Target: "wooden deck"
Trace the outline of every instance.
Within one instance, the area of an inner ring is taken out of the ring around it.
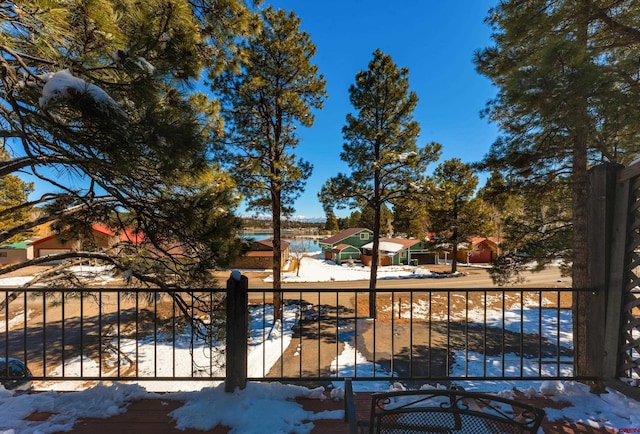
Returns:
[[[176,428],[175,422],[168,414],[173,410],[182,406],[182,402],[173,400],[153,399],[144,399],[130,403],[125,413],[105,419],[97,418],[86,418],[78,421],[71,432],[78,434],[110,434],[114,433],[125,434],[155,433],[162,434],[226,434],[231,430],[227,427],[219,426],[206,432],[194,429],[181,430]],[[545,421],[542,425],[542,431],[546,434],[567,434],[586,433],[597,434],[615,432],[611,430],[594,428],[589,426]],[[295,400],[302,405],[305,410],[316,412],[344,409],[344,401],[327,398],[326,400],[300,398]],[[311,434],[348,434],[348,424],[341,420],[318,420],[313,422],[314,426]],[[368,421],[369,417],[370,393],[359,392],[354,395],[358,421]],[[523,401],[535,406],[546,408],[559,405],[551,400],[537,399],[523,399]],[[45,420],[51,415],[46,413],[35,413],[27,418],[33,420]]]

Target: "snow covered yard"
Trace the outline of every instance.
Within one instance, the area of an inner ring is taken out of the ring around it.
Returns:
[[[370,280],[370,268],[357,262],[352,264],[346,263],[339,265],[332,261],[324,259],[322,251],[312,251],[304,253],[300,260],[299,270],[294,269],[293,263],[289,264],[286,271],[281,274],[281,282],[290,283],[345,281]],[[432,278],[437,279],[445,277],[461,277],[471,270],[485,270],[489,268],[489,264],[469,264],[458,261],[458,272],[450,274],[451,261],[442,261],[436,266],[422,265],[418,266],[406,265],[382,266],[378,268],[377,280],[409,279],[427,279]],[[554,261],[548,266],[556,268],[560,265],[560,261]],[[272,282],[273,278],[270,274],[264,281]],[[271,273],[270,268],[261,271]],[[534,264],[529,267],[524,267],[531,270]],[[431,271],[431,267],[439,271]],[[257,270],[241,270],[250,272]]]
[[[370,268],[357,264],[348,264],[338,265],[331,261],[322,259],[322,252],[308,252],[301,258],[299,269],[282,273],[281,280],[288,283],[341,281],[369,280],[370,275]],[[436,274],[425,268],[413,266],[386,266],[378,268],[378,279],[396,279],[436,277]],[[265,279],[266,282],[270,282],[274,279],[272,275]]]

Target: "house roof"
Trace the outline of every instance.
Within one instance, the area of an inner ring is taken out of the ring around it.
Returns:
[[[121,240],[125,240],[134,243],[138,244],[142,242],[145,236],[140,232],[133,229],[133,228],[128,227],[119,231],[118,236]],[[115,236],[116,234],[111,228],[104,224],[93,224],[91,228],[95,231],[111,237]]]
[[[358,233],[363,231],[367,231],[373,233],[371,230],[364,228],[348,228],[332,236],[319,241],[320,244],[327,244],[332,245],[337,243],[345,239]]]
[[[127,228],[121,231],[118,235],[121,240],[125,240],[137,244],[141,243],[144,237],[143,233],[137,232],[131,228]],[[92,224],[92,230],[96,232],[107,236],[112,237],[116,236],[116,233],[106,225],[102,224]],[[56,235],[49,235],[49,236],[33,241],[30,245],[37,245],[52,239],[56,237]]]
[[[35,246],[44,242],[52,239],[56,237],[55,235],[49,235],[49,236],[36,240],[31,243],[32,246]]]
[[[119,235],[121,240],[125,240],[134,243],[139,244],[143,242],[146,236],[141,232],[135,230],[131,228],[126,228],[121,231]]]
[[[114,236],[115,232],[108,227],[107,225],[103,224],[92,224],[92,229],[97,232],[101,233],[108,236]]]
[[[403,248],[408,248],[421,242],[421,240],[419,239],[411,238],[413,239],[397,238],[381,238],[381,241],[390,242],[403,245],[405,247]]]
[[[25,249],[28,247],[29,243],[30,242],[16,242],[14,243],[0,246],[0,249]]]
[[[271,251],[249,251],[244,254],[244,256],[249,257],[273,257],[273,252]]]
[[[471,240],[472,244],[475,245],[485,242],[496,245],[500,243],[502,241],[500,238],[496,237],[472,237]]]
[[[395,253],[400,251],[406,248],[403,244],[387,241],[383,241],[381,240],[379,244],[379,250],[382,251]],[[363,249],[373,249],[373,241],[362,246]]]
[[[359,250],[357,247],[347,244],[342,243],[337,245],[332,249],[332,252],[340,252],[345,249],[347,248],[351,248]]]
[[[420,240],[416,239],[387,238],[381,238],[380,241],[379,249],[383,251],[391,252],[396,253],[400,251],[408,248],[416,244],[420,243]],[[373,241],[369,243],[364,245],[363,248],[366,249],[372,249],[373,245]]]
[[[261,244],[270,248],[273,249],[273,239],[267,239],[263,240],[257,240],[256,242],[257,244]],[[285,249],[289,247],[290,243],[287,241],[283,239],[281,239],[281,248]]]

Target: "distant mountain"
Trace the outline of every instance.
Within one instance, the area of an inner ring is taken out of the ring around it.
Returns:
[[[307,223],[322,223],[326,222],[326,217],[311,217],[301,215],[295,216],[294,216],[286,220],[291,221],[293,221]]]
[[[326,217],[310,217],[302,215],[293,216],[283,220],[288,222],[311,223],[322,223],[326,222]],[[239,216],[240,218],[250,220],[271,220],[271,214],[244,214]]]

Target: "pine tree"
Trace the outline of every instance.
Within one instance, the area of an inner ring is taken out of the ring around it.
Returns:
[[[329,210],[326,214],[326,220],[324,228],[324,230],[330,233],[334,233],[338,231],[339,229],[338,224],[338,220],[335,214],[332,210]]]
[[[354,223],[353,227],[372,228],[375,226],[375,209],[369,206],[365,206],[356,213],[352,213]],[[393,214],[385,202],[383,203],[380,210],[380,224],[381,236],[383,235],[387,236],[390,228],[393,222]]]
[[[294,13],[270,8],[263,10],[264,29],[241,46],[240,57],[245,61],[239,74],[226,73],[218,81],[217,89],[221,89],[221,98],[229,130],[229,148],[220,151],[226,155],[225,159],[233,166],[233,173],[240,188],[247,200],[248,209],[268,211],[271,215],[273,230],[273,281],[275,317],[279,319],[281,311],[281,246],[281,217],[292,214],[294,201],[303,190],[312,169],[311,164],[301,159],[296,160],[294,152],[299,140],[296,131],[297,126],[311,126],[314,118],[311,110],[321,108],[325,91],[325,82],[317,67],[310,62],[316,50],[308,34],[299,30],[300,20]]]
[[[637,30],[640,26],[637,2],[599,1],[534,0],[525,2],[508,0],[491,10],[487,21],[493,26],[495,46],[479,51],[476,60],[478,70],[490,78],[499,90],[498,96],[489,104],[487,114],[500,124],[502,134],[485,159],[485,166],[508,172],[508,179],[513,186],[524,185],[539,186],[542,193],[546,186],[564,184],[570,189],[572,206],[571,225],[572,236],[567,238],[566,249],[571,252],[572,280],[575,288],[588,288],[590,284],[587,251],[587,170],[590,165],[602,161],[626,163],[632,161],[639,152],[640,125],[634,115],[640,111],[640,82],[638,78],[638,59],[640,55],[640,41]],[[582,342],[589,333],[585,316],[582,312],[588,292],[577,292],[574,298],[576,342]],[[588,349],[579,347],[576,359],[576,374],[589,376]]]
[[[503,175],[498,171],[493,171],[490,175],[483,187],[479,189],[477,196],[485,202],[490,208],[491,220],[496,229],[494,235],[501,241],[498,247],[498,256],[500,256],[502,251],[509,253],[522,248],[522,238],[514,234],[509,225],[516,221],[521,221],[526,220],[526,213],[524,209],[526,202],[524,198],[525,194],[523,190],[514,190],[510,188]]]
[[[215,106],[204,95],[183,93],[179,85],[198,77],[207,65],[213,66],[211,42],[217,41],[220,53],[225,53],[233,35],[249,21],[248,15],[210,25],[230,10],[246,9],[240,1],[208,3],[207,10],[177,2],[152,1],[143,3],[97,0],[89,2],[23,2],[0,5],[0,19],[11,24],[0,29],[0,49],[4,63],[0,92],[3,108],[2,136],[7,138],[12,155],[0,165],[0,176],[27,169],[51,186],[51,191],[32,202],[46,213],[25,225],[15,227],[3,234],[5,238],[52,219],[69,219],[71,223],[118,222],[111,219],[113,212],[126,209],[149,240],[166,238],[179,223],[158,215],[164,200],[162,194],[176,194],[183,190],[185,172],[198,176],[208,170],[207,143],[216,133]],[[78,189],[60,182],[59,173],[68,173],[83,186]],[[233,207],[233,201],[224,203],[224,207]],[[160,221],[168,226],[161,229]]]
[[[427,233],[429,228],[429,218],[426,207],[424,202],[424,198],[418,197],[417,198],[407,197],[394,204],[393,213],[393,229],[395,233],[403,234],[407,237],[421,239],[425,239]]]
[[[349,228],[354,228],[363,227],[362,218],[362,211],[358,210],[353,210],[347,218],[346,221],[346,227]],[[372,227],[374,226],[369,226]]]
[[[408,194],[421,182],[421,172],[426,169],[426,164],[437,159],[441,147],[437,144],[430,144],[420,148],[416,144],[420,129],[418,124],[413,118],[413,113],[418,101],[417,95],[409,89],[408,69],[397,67],[391,57],[378,49],[374,53],[367,70],[357,73],[355,83],[349,88],[350,100],[356,114],[349,114],[343,129],[344,143],[341,158],[352,169],[350,174],[339,174],[326,182],[319,194],[320,200],[325,204],[335,203],[338,207],[368,208],[374,211],[373,222],[373,254],[369,286],[370,292],[369,313],[374,318],[376,313],[375,296],[379,255],[379,240],[381,232],[381,212],[385,203],[392,204]]]
[[[439,238],[438,242],[449,244],[452,250],[451,258],[452,262],[451,272],[455,273],[457,269],[457,257],[458,249],[461,244],[468,244],[472,236],[485,236],[492,231],[488,208],[484,206],[482,200],[473,196],[478,182],[477,176],[473,174],[471,166],[463,163],[460,159],[454,158],[441,163],[435,170],[433,176],[434,189],[430,196],[430,203],[429,208],[431,219],[431,231],[436,232]]]

